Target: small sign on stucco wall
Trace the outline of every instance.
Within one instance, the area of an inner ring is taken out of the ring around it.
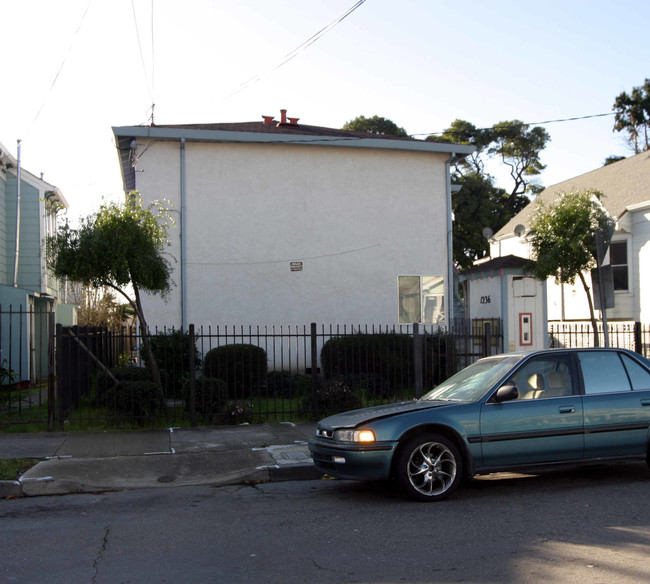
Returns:
[[[293,261],[295,262],[290,262],[290,269],[292,272],[296,272],[303,271],[303,262],[299,261]]]

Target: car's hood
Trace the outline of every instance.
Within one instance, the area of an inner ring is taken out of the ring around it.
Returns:
[[[438,401],[420,401],[415,400],[411,401],[377,406],[340,413],[323,419],[319,422],[318,427],[326,429],[351,428],[363,423],[382,418],[412,411],[420,410],[452,405],[452,402]]]

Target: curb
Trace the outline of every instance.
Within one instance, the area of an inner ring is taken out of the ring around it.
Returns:
[[[24,496],[21,483],[18,481],[0,480],[0,499],[13,498],[19,498]]]
[[[257,484],[276,482],[320,479],[323,475],[316,470],[310,457],[306,454],[305,443],[252,449],[237,455],[235,464],[222,468],[220,473],[201,472],[200,462],[197,471],[182,475],[179,471],[187,466],[190,462],[203,460],[197,454],[148,457],[141,458],[154,466],[142,474],[130,474],[130,465],[135,457],[121,457],[110,459],[64,459],[42,461],[16,481],[0,480],[0,499],[85,493],[96,493],[136,489],[202,485],[219,486]],[[105,481],[103,475],[94,473],[99,466],[110,463],[121,465],[113,476],[123,477],[122,481]],[[65,469],[76,463],[84,464],[83,472],[67,472]]]

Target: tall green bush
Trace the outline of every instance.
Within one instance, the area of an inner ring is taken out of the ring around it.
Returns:
[[[201,358],[196,346],[190,348],[190,334],[181,330],[172,330],[158,333],[150,338],[151,350],[160,370],[161,380],[165,396],[169,398],[181,397],[184,380],[189,377],[191,359],[193,355],[196,371],[201,368]],[[140,354],[145,364],[149,367],[150,365],[146,352],[141,346]]]
[[[227,390],[225,382],[220,379],[205,377],[200,377],[194,380],[195,394],[195,411],[197,415],[203,416],[220,414],[225,405]],[[183,391],[183,395],[185,403],[185,410],[190,411],[190,378],[184,382]]]
[[[255,345],[247,344],[229,344],[212,349],[205,355],[203,363],[203,377],[210,377],[223,380],[227,387],[227,398],[232,399],[245,399],[258,391],[265,379],[267,372],[267,356],[265,350]]]
[[[350,385],[369,396],[389,398],[414,388],[415,383],[414,364],[414,340],[411,334],[385,333],[377,334],[360,333],[352,335],[332,338],[325,343],[321,351],[321,362],[324,379],[343,378]],[[453,347],[450,343],[450,338],[444,331],[422,335],[422,354],[423,386],[424,392],[441,382],[455,372],[453,358]]]
[[[107,391],[106,400],[106,406],[110,409],[114,409],[131,417],[142,420],[148,417],[154,416],[164,409],[164,405],[161,398],[158,386],[153,381],[123,381],[114,385]]]

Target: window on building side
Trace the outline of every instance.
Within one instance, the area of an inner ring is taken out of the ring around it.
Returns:
[[[400,324],[420,323],[425,324],[439,324],[445,322],[444,289],[444,276],[398,276],[399,315],[398,320]]]
[[[623,241],[621,242],[612,242],[609,249],[610,257],[610,262],[612,269],[614,288],[615,291],[629,291],[629,277],[628,260],[627,241]]]

